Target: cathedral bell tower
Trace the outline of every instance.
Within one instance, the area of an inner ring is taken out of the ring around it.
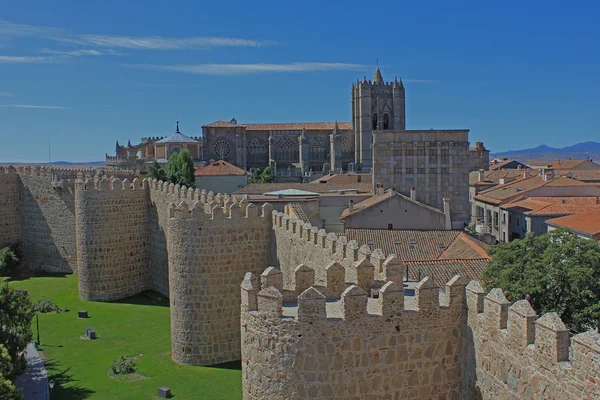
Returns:
[[[365,79],[352,85],[352,118],[355,146],[355,161],[361,166],[363,171],[370,171],[372,167],[372,131],[377,130],[388,130],[401,131],[405,130],[405,91],[402,82],[395,79],[391,82],[384,82],[379,67],[377,67],[372,82]]]

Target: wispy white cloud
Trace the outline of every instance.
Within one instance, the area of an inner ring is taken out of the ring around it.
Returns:
[[[52,57],[28,56],[4,56],[0,55],[0,63],[39,63],[48,62],[52,61]]]
[[[47,54],[63,56],[84,56],[88,55],[95,56],[99,56],[103,54],[103,53],[97,50],[93,49],[83,49],[66,51],[56,50],[46,48],[41,50],[40,49],[40,53]]]
[[[258,63],[254,64],[205,64],[183,65],[162,65],[140,64],[129,64],[123,65],[129,68],[158,70],[159,71],[172,71],[189,73],[207,75],[234,75],[264,73],[270,72],[275,73],[305,72],[324,71],[357,70],[364,70],[367,66],[359,64],[341,63],[305,62],[297,62],[299,63],[277,64]]]
[[[10,97],[14,95],[12,93],[4,92],[0,92],[0,97]]]
[[[86,47],[95,47],[115,49],[150,50],[202,50],[220,47],[260,47],[276,45],[276,41],[239,38],[206,36],[177,38],[160,36],[127,36],[92,34],[74,34],[58,28],[17,24],[4,20],[0,20],[0,38],[33,37],[59,42],[68,43]],[[120,54],[112,50],[112,54]],[[101,55],[90,53],[86,55]]]
[[[37,109],[71,109],[68,107],[59,106],[43,105],[39,105],[19,104],[8,104],[4,105],[0,105],[0,107],[5,108],[18,108]]]
[[[82,35],[74,38],[64,40],[75,44],[113,48],[145,50],[182,50],[205,49],[220,47],[262,47],[276,45],[278,42],[266,40],[255,40],[239,38],[217,37],[208,36],[206,37],[199,37],[177,38],[158,36],[141,37],[127,36],[101,35]]]
[[[440,82],[436,80],[418,79],[402,79],[404,83],[405,82],[418,83],[422,83],[431,84],[438,83]]]

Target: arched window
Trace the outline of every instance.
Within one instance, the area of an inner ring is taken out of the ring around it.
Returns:
[[[378,128],[378,118],[377,113],[374,113],[372,119],[372,128],[373,130],[377,130]]]
[[[383,128],[384,130],[388,130],[389,128],[389,117],[387,113],[383,115]]]
[[[170,149],[169,154],[178,153],[180,152],[180,147],[175,146]]]

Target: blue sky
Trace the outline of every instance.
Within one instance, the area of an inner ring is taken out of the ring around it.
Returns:
[[[98,2],[0,0],[0,162],[43,162],[48,160],[48,131],[52,136],[52,159],[72,161],[102,160],[106,152],[113,154],[115,140],[138,142],[141,136],[164,136],[172,133],[179,118],[182,132],[191,136],[200,135],[202,124],[234,117],[240,122],[350,121],[350,84],[365,75],[372,78],[377,58],[385,80],[402,77],[407,91],[407,129],[470,128],[470,141],[483,140],[492,151],[523,148],[542,144],[559,147],[599,138],[597,124],[600,82],[600,25],[596,21],[600,6],[597,2],[531,1],[525,2],[365,1],[242,1],[106,1]]]

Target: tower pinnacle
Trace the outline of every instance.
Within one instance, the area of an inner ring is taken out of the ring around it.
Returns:
[[[379,67],[377,66],[374,76],[373,81],[374,84],[379,84],[383,83],[383,80]]]
[[[176,133],[180,133],[179,128],[179,121],[177,121],[176,124],[177,124],[176,127]]]

